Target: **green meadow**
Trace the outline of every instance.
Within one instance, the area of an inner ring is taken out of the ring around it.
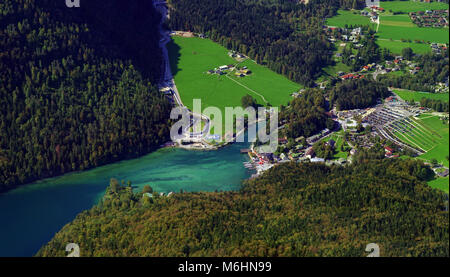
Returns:
[[[391,15],[393,14],[380,14],[380,25],[377,34],[377,44],[382,48],[387,48],[393,53],[400,54],[404,48],[410,47],[415,53],[422,54],[431,52],[431,48],[428,42],[445,43],[449,42],[449,28],[421,28],[414,24],[407,13],[411,11],[415,11],[431,9],[444,9],[448,8],[448,4],[438,3],[431,3],[431,5],[424,3],[419,3],[406,1],[394,1],[392,2],[383,2],[382,6],[388,10],[388,7],[394,7],[392,11],[397,12],[402,11],[406,14]],[[377,28],[376,24],[371,22],[369,18],[364,16],[360,15],[360,11],[351,11],[339,10],[337,16],[327,19],[326,24],[329,26],[343,27],[353,25],[366,25],[371,26],[375,31]],[[424,41],[426,43],[415,43],[414,40]],[[334,73],[333,67],[328,70]]]
[[[394,90],[394,94],[395,93],[401,98],[406,101],[415,100],[413,101],[418,102],[423,98],[425,98],[435,100],[440,100],[448,102],[449,100],[449,93],[437,93],[419,92],[407,90]]]
[[[368,25],[376,29],[376,24],[372,23],[369,18],[369,17],[362,16],[359,11],[354,11],[339,10],[337,15],[331,18],[327,19],[326,23],[328,26],[332,26],[344,28],[347,24],[348,26],[352,25]]]
[[[377,33],[377,44],[383,48],[388,48],[392,53],[400,54],[403,48],[411,47],[415,53],[422,54],[430,52],[431,48],[428,42],[445,43],[449,42],[449,28],[429,28],[419,27],[412,22],[408,14],[401,14],[399,15],[380,15],[380,26]],[[426,42],[424,43],[414,43],[415,40]]]
[[[249,92],[254,98],[261,100],[261,97],[257,94],[261,94],[268,103],[274,106],[287,105],[292,98],[291,94],[294,92],[298,92],[303,86],[289,80],[285,77],[272,71],[265,67],[257,64],[252,60],[248,59],[238,65],[241,67],[247,66],[251,70],[251,74],[245,77],[241,78],[231,74],[230,75],[234,80],[256,92],[255,93]]]
[[[381,7],[388,11],[397,12],[401,12],[405,13],[421,11],[432,10],[444,10],[449,8],[449,5],[445,3],[435,2],[428,3],[413,1],[382,1],[381,3]]]
[[[380,23],[381,21],[383,25],[392,26],[414,27],[416,26],[411,20],[408,14],[403,14],[401,15],[381,15],[380,18]]]
[[[424,114],[416,118],[410,118],[411,121],[408,123],[405,121],[395,123],[398,127],[390,129],[390,132],[403,142],[416,148],[420,148],[426,153],[418,157],[418,158],[429,161],[435,159],[440,163],[448,167],[449,163],[447,157],[449,154],[449,130],[448,125],[443,123],[438,116],[430,114]]]
[[[411,42],[406,42],[398,41],[387,39],[377,39],[377,43],[381,48],[385,48],[389,49],[392,53],[401,55],[403,49],[408,47],[412,49],[414,53],[419,54],[425,54],[431,52],[431,48],[429,44],[424,44]]]
[[[385,23],[382,16],[380,19],[381,24],[378,30],[377,37],[384,39],[403,40],[401,39],[410,40],[418,40],[428,42],[445,43],[449,43],[449,28],[429,28],[419,27],[415,25],[411,26],[407,26],[404,22],[398,22],[397,21],[398,25],[394,25],[396,21],[392,21],[392,17],[385,25]]]
[[[282,104],[287,104],[291,98],[291,94],[301,88],[301,85],[295,83],[280,75],[275,73],[267,68],[257,64],[250,60],[245,61],[239,65],[240,67],[247,66],[252,73],[248,76],[240,78],[234,76],[233,71],[225,75],[207,74],[207,71],[225,65],[237,64],[239,62],[228,56],[228,50],[220,45],[208,39],[176,37],[167,45],[169,52],[172,72],[182,101],[188,108],[193,109],[193,99],[202,99],[202,110],[208,107],[215,107],[219,108],[224,116],[225,107],[240,107],[242,97],[248,94],[255,98],[258,103],[265,106],[269,103],[273,106],[278,106]]]
[[[420,121],[426,128],[439,135],[439,142],[430,150],[426,153],[418,157],[422,159],[429,160],[435,159],[442,164],[447,167],[449,166],[449,161],[446,159],[449,154],[449,125],[444,123],[440,120],[438,116],[436,116],[429,114],[424,114],[419,117]]]
[[[444,178],[439,177],[433,180],[428,182],[429,185],[433,188],[439,189],[447,193],[448,195],[449,191],[449,177],[446,177]]]

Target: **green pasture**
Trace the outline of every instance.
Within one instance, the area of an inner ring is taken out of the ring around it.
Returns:
[[[429,185],[433,188],[439,189],[447,193],[448,195],[449,191],[449,177],[441,178],[442,177],[437,177],[437,178],[433,180],[428,182]]]
[[[366,25],[370,26],[374,29],[376,29],[376,24],[372,23],[369,18],[370,17],[362,16],[359,11],[354,11],[338,10],[338,15],[335,16],[327,19],[326,24],[329,26],[339,27],[344,28],[346,25],[351,26],[361,25],[365,26]]]
[[[238,78],[235,77],[233,72],[223,75],[211,74],[207,74],[208,70],[212,70],[223,65],[237,64],[239,62],[228,56],[228,50],[220,45],[208,39],[194,38],[186,38],[176,36],[168,46],[169,53],[172,72],[183,104],[193,110],[193,99],[201,99],[203,110],[208,107],[217,107],[222,113],[224,123],[225,112],[225,107],[231,107],[233,108],[241,106],[241,98],[247,94],[253,96],[259,104],[266,105],[269,103],[274,106],[285,104],[290,100],[290,96],[294,91],[298,91],[301,86],[270,70],[249,60],[243,62],[239,66],[247,65],[252,72],[249,76]]]
[[[437,93],[419,92],[407,90],[394,90],[393,92],[399,96],[401,98],[406,101],[415,100],[413,101],[418,102],[423,98],[425,98],[435,100],[439,100],[448,102],[449,100],[449,93]]]
[[[419,54],[425,54],[431,52],[431,48],[429,44],[425,43],[404,42],[396,40],[386,39],[377,39],[377,43],[381,48],[385,48],[389,49],[392,53],[401,55],[403,49],[408,47],[412,49],[414,53]]]
[[[435,2],[427,3],[415,1],[382,1],[381,3],[381,7],[388,11],[397,12],[401,12],[405,13],[421,11],[432,10],[444,10],[449,8],[449,5],[445,3]]]

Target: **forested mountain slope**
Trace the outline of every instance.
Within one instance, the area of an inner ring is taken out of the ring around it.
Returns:
[[[329,167],[319,164],[301,164],[293,163],[276,166],[259,178],[246,182],[240,192],[208,193],[178,193],[168,197],[158,197],[155,191],[153,199],[131,191],[131,187],[120,187],[119,183],[113,180],[103,202],[88,211],[82,213],[71,223],[67,225],[45,246],[38,252],[37,256],[65,256],[65,244],[74,242],[79,244],[82,256],[366,256],[365,248],[368,243],[378,243],[381,256],[449,256],[449,228],[448,213],[445,209],[445,194],[431,188],[423,181],[433,172],[419,161],[383,159],[384,151],[382,147],[369,152],[361,152],[353,166],[341,167]]]
[[[150,1],[144,0],[129,1],[123,0],[102,1],[98,0],[82,1],[81,8],[66,8],[65,1],[47,0],[1,0],[0,8],[0,191],[37,179],[96,166],[124,158],[146,154],[168,138],[168,115],[170,106],[167,100],[160,96],[155,85],[160,76],[162,58],[158,44],[159,38],[158,25],[161,17],[154,9]]]

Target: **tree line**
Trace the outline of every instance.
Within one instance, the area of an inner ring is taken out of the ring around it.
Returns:
[[[123,0],[105,1],[85,1],[80,9],[68,9],[63,1],[43,0],[4,0],[0,6],[0,138],[0,191],[41,178],[53,176],[76,170],[81,170],[126,158],[142,155],[151,151],[168,139],[168,116],[171,104],[159,93],[155,85],[161,74],[161,55],[158,43],[159,39],[158,24],[160,17],[149,1],[140,0],[131,2]]]

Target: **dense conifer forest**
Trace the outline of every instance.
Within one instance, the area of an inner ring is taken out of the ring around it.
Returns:
[[[81,170],[121,159],[145,154],[166,141],[168,134],[168,115],[170,108],[168,101],[159,94],[155,85],[160,76],[162,58],[158,44],[159,39],[158,24],[160,16],[154,9],[150,1],[143,0],[133,1],[118,0],[108,1],[93,0],[84,2],[81,8],[66,8],[65,1],[47,0],[2,0],[0,6],[0,191],[41,178],[61,174],[75,170]]]
[[[376,82],[371,80],[365,79],[360,79],[356,80],[352,80],[340,82],[335,85],[329,92],[330,104],[332,106],[336,105],[337,110],[349,110],[359,108],[366,108],[375,105],[380,98],[385,98],[391,94],[385,85]]]
[[[100,204],[78,215],[74,221],[66,226],[45,246],[38,252],[37,256],[64,256],[66,243],[75,242],[80,245],[81,256],[178,256],[182,257],[207,256],[366,256],[365,248],[368,243],[377,243],[380,247],[380,256],[449,256],[449,221],[445,194],[428,186],[425,181],[433,175],[432,171],[420,161],[384,159],[384,149],[379,145],[368,151],[361,151],[353,164],[345,167],[305,163],[292,163],[276,166],[257,179],[246,181],[240,191],[215,193],[177,193],[168,197],[159,195],[148,186],[145,191],[154,193],[152,198],[141,192],[133,192],[131,186],[124,187],[116,180],[112,180],[104,199]]]
[[[300,136],[308,137],[313,135],[326,128],[327,117],[325,114],[327,106],[323,92],[319,89],[308,89],[299,96],[291,101],[288,107],[282,107],[279,119],[280,121],[280,126],[286,125],[281,131],[282,136],[293,138],[302,137]]]

